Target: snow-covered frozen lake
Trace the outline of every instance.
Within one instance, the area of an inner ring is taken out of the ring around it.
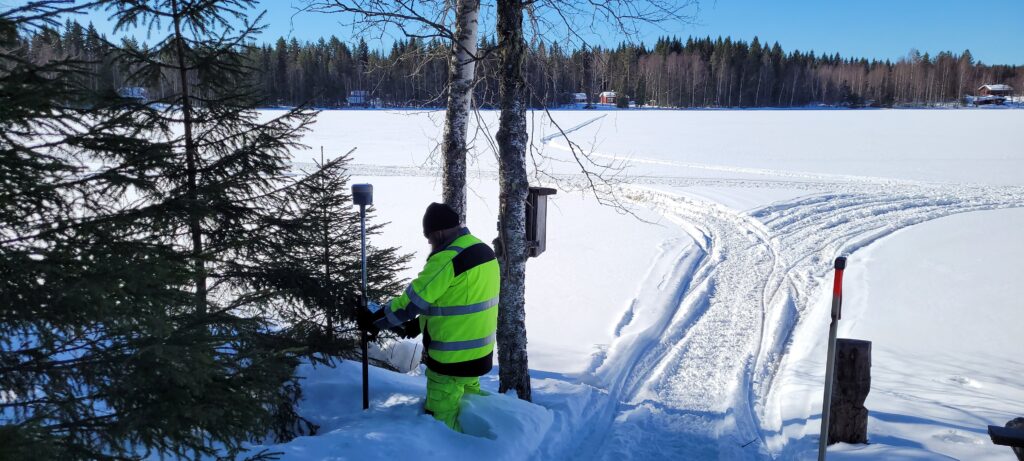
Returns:
[[[1024,150],[1019,132],[1024,123],[1022,110],[943,110],[653,111],[563,111],[531,113],[533,160],[568,184],[579,171],[570,153],[570,140],[598,163],[610,163],[621,182],[615,189],[634,215],[601,205],[585,192],[560,191],[549,210],[547,253],[528,263],[527,322],[536,406],[496,396],[472,402],[465,412],[477,436],[446,433],[417,410],[422,401],[423,377],[373,373],[384,385],[373,393],[374,409],[362,414],[357,398],[324,397],[336,388],[338,395],[358,395],[355,367],[307,371],[311,392],[304,411],[330,431],[272,448],[285,452],[285,459],[385,459],[397,443],[427,459],[450,459],[471,452],[499,459],[814,459],[817,449],[833,258],[844,253],[850,262],[840,336],[872,340],[874,349],[868,447],[835,446],[829,451],[838,459],[1012,459],[1010,449],[991,445],[984,427],[1024,415],[1023,309],[1013,289],[1023,274]],[[356,182],[373,182],[377,215],[390,223],[376,243],[401,246],[418,253],[409,277],[428,250],[419,230],[422,209],[441,195],[433,152],[440,137],[443,112],[326,111],[305,141],[312,151],[295,153],[298,168],[323,146],[329,158],[355,147],[351,172]],[[495,236],[497,197],[494,156],[486,137],[497,129],[496,112],[482,112],[474,140],[468,227],[486,241]],[[496,389],[495,376],[489,376],[484,386]]]

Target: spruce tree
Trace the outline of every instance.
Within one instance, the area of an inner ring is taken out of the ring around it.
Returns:
[[[173,217],[188,207],[172,191],[179,157],[173,143],[154,141],[152,127],[161,123],[160,114],[134,101],[121,99],[114,92],[94,93],[87,85],[94,63],[70,57],[33,61],[20,34],[40,34],[61,14],[78,9],[71,3],[41,1],[0,13],[0,393],[0,459],[135,459],[157,454],[182,458],[203,455],[233,455],[242,451],[242,443],[267,433],[282,402],[289,402],[294,359],[267,349],[259,319],[235,317],[228,311],[196,315],[193,282],[196,276],[190,254],[181,250]]]
[[[359,297],[361,291],[360,216],[352,201],[346,166],[350,158],[346,155],[333,160],[316,162],[315,169],[267,198],[266,207],[275,211],[263,221],[264,237],[253,240],[247,256],[234,263],[233,270],[246,274],[252,289],[276,293],[274,313],[280,323],[287,326],[284,332],[295,347],[302,348],[314,362],[329,361],[332,356],[354,358],[358,357],[359,333],[355,322],[357,303],[349,302]],[[399,253],[397,248],[373,246],[369,237],[379,233],[384,225],[369,223],[367,229],[368,298],[372,300],[387,300],[400,294],[408,282],[398,276],[412,256]],[[372,207],[367,212],[368,222],[373,218]]]
[[[141,198],[165,209],[157,220],[165,231],[155,237],[171,246],[191,264],[191,307],[183,315],[204,326],[193,342],[207,346],[205,367],[190,372],[187,381],[210,407],[202,422],[220,430],[221,443],[234,450],[241,441],[272,428],[279,440],[316,429],[300,420],[292,408],[300,394],[293,373],[299,353],[285,337],[273,311],[276,291],[254,289],[251,250],[266,234],[264,225],[275,212],[264,200],[279,190],[288,175],[291,151],[303,147],[298,143],[316,114],[301,107],[264,120],[255,109],[267,101],[256,87],[258,70],[250,59],[261,16],[250,22],[246,15],[256,8],[253,0],[192,1],[188,0],[116,1],[108,7],[119,31],[146,30],[154,43],[145,48],[121,49],[131,82],[167,88],[153,107],[160,107],[148,127],[169,153],[169,168],[150,172],[162,179],[157,189]]]
[[[108,2],[122,27],[143,25],[166,34],[153,46],[121,48],[110,61],[129,83],[168,88],[154,106],[119,98],[110,87],[98,94],[86,87],[99,63],[61,57],[54,47],[43,59],[19,33],[31,34],[41,47],[60,42],[49,31],[58,15],[75,8],[66,2],[36,2],[0,14],[0,246],[0,388],[5,393],[0,401],[2,455],[17,459],[121,459],[159,454],[176,457],[233,456],[244,451],[243,443],[273,433],[280,439],[311,430],[293,411],[299,389],[293,373],[298,360],[267,313],[273,294],[250,289],[248,274],[232,272],[230,263],[246,256],[268,212],[259,201],[282,183],[288,155],[314,114],[300,109],[264,123],[253,109],[259,100],[247,83],[254,69],[241,58],[257,27],[247,24],[236,34],[228,33],[233,7],[251,7],[251,2],[170,2]]]

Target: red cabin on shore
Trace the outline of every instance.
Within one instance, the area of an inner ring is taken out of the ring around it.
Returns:
[[[1011,86],[1004,84],[985,84],[977,89],[977,96],[1012,96],[1014,90]]]

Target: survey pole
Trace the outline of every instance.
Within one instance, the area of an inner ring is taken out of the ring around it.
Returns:
[[[371,184],[356,184],[351,187],[354,203],[360,207],[361,257],[361,265],[362,271],[360,305],[357,309],[368,309],[367,280],[366,235],[365,215],[367,206],[372,204],[373,188]],[[366,330],[362,328],[360,341],[362,356],[362,405],[364,410],[368,409],[369,405],[368,378],[368,335]]]

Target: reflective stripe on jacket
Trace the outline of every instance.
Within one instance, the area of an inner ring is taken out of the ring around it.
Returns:
[[[382,327],[395,327],[419,316],[420,326],[423,332],[427,366],[436,372],[456,376],[479,376],[490,371],[495,342],[500,284],[500,269],[493,250],[463,228],[462,234],[443,249],[430,255],[424,268],[401,295],[384,308],[384,317],[379,322]]]

